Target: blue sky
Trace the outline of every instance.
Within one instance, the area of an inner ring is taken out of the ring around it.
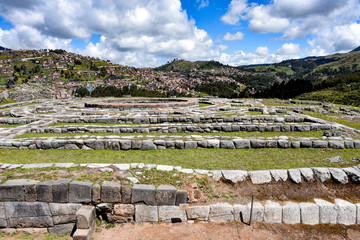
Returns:
[[[32,49],[59,48],[85,55],[94,56],[125,65],[144,67],[158,66],[175,58],[191,60],[215,60],[234,66],[278,62],[286,59],[324,55],[339,52],[346,52],[360,45],[360,0],[265,0],[261,1],[241,0],[86,0],[38,0],[34,1],[16,0],[0,0],[0,45],[13,49]]]

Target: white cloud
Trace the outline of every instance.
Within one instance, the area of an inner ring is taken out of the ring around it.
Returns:
[[[80,38],[88,41],[93,34],[98,34],[104,37],[99,44],[89,44],[86,49],[81,52],[84,54],[97,56],[124,64],[131,64],[137,66],[151,66],[163,59],[171,59],[176,57],[190,59],[210,59],[220,55],[220,49],[215,49],[213,41],[206,31],[197,28],[194,21],[189,19],[186,12],[182,10],[180,0],[134,0],[130,1],[126,0],[91,1],[85,0],[55,0],[51,1],[43,0],[26,1],[14,0],[1,0],[0,5],[0,15],[11,22],[16,27],[9,32],[2,31],[0,42],[7,47],[11,45],[14,49],[25,48],[46,48],[40,44],[53,41],[56,48],[65,47],[69,48],[69,42],[73,38]],[[10,41],[10,36],[17,39],[15,42]],[[200,1],[205,6],[209,1]],[[26,29],[27,36],[20,29]]]
[[[200,3],[198,7],[198,9],[204,8],[209,6],[209,0],[196,0],[197,3]]]
[[[240,32],[236,32],[235,34],[232,34],[228,32],[224,35],[223,40],[229,41],[233,41],[242,40],[244,39],[244,34]]]
[[[255,54],[262,56],[265,56],[269,54],[269,51],[267,47],[261,47],[261,46],[257,48],[255,52]]]
[[[300,48],[299,44],[287,43],[285,43],[282,47],[277,50],[277,54],[280,55],[296,55],[300,53]]]
[[[244,16],[245,13],[247,12],[248,8],[247,0],[232,0],[230,4],[229,5],[227,13],[223,16],[222,16],[221,20],[225,23],[233,25],[237,24]]]

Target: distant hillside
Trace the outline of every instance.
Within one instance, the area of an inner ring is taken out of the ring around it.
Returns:
[[[11,51],[11,49],[5,48],[1,46],[0,47],[0,51],[6,50],[7,51]]]
[[[230,68],[230,66],[224,65],[219,62],[211,60],[212,61],[197,61],[193,62],[184,60],[175,60],[153,69],[156,71],[160,71],[167,72],[171,71],[176,72],[188,72],[202,70],[214,70],[222,68]]]
[[[299,59],[287,60],[279,63],[263,65],[243,66],[238,67],[247,71],[259,73],[266,73],[278,76],[279,77],[284,80],[295,79],[300,78],[309,80],[312,82],[314,82],[328,79],[330,77],[336,77],[351,73],[360,70],[360,47],[359,47],[347,53],[339,53],[326,56],[316,57],[310,57]]]

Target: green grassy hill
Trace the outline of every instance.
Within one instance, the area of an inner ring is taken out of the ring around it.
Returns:
[[[214,70],[222,68],[231,68],[230,66],[224,65],[216,61],[210,60],[212,61],[197,61],[193,62],[184,60],[174,60],[168,63],[153,69],[156,71],[162,71],[167,72],[171,71],[178,72],[187,72],[203,70]]]

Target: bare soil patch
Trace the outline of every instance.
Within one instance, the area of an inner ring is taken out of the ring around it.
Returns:
[[[132,240],[155,240],[164,239],[168,240],[191,239],[197,240],[204,239],[209,240],[224,239],[228,240],[251,239],[270,239],[268,240],[290,239],[294,240],[299,239],[335,239],[345,239],[354,240],[360,238],[360,226],[355,226],[347,227],[339,225],[331,226],[320,225],[314,226],[307,226],[300,224],[294,225],[255,223],[250,226],[245,225],[241,223],[207,223],[200,222],[196,223],[187,223],[167,224],[163,223],[155,224],[131,224],[117,225],[113,228],[109,229],[103,229],[99,232],[94,233],[93,238],[95,240],[121,239]]]

